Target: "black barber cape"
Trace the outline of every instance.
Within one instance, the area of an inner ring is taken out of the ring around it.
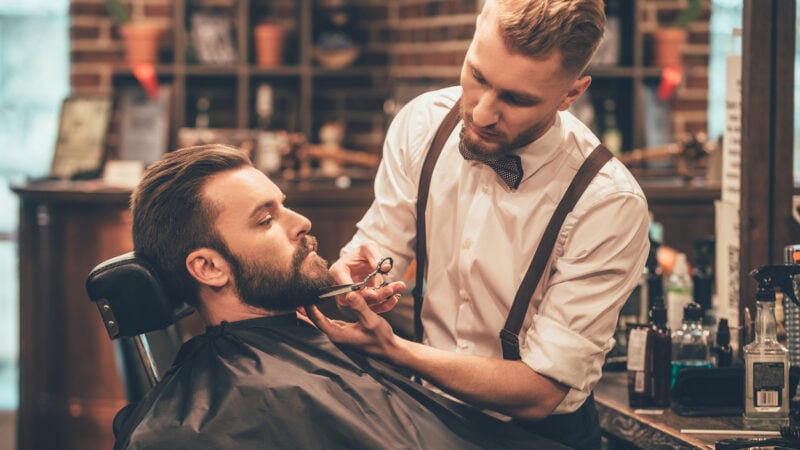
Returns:
[[[292,315],[241,321],[208,328],[205,334],[195,337],[182,346],[173,366],[139,404],[122,410],[115,419],[117,438],[115,449],[404,449],[560,449],[565,447],[426,390],[384,364],[361,353],[337,347],[322,332]]]

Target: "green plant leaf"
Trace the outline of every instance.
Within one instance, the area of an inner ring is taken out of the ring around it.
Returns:
[[[120,0],[105,0],[106,7],[113,19],[117,24],[123,24],[127,23],[131,21],[130,15],[127,10],[122,4]]]
[[[690,22],[696,18],[700,12],[702,8],[703,4],[705,0],[690,0],[687,8],[682,11],[675,20],[672,25],[673,27],[682,28],[687,28]]]

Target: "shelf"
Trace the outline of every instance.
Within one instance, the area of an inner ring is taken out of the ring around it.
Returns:
[[[311,142],[316,142],[317,129],[328,120],[351,121],[343,146],[351,149],[372,151],[381,147],[373,143],[364,145],[366,135],[374,139],[376,130],[384,130],[387,125],[375,119],[383,115],[383,99],[379,102],[342,94],[355,86],[367,92],[389,92],[384,86],[389,74],[385,66],[360,64],[358,60],[346,68],[332,69],[321,66],[314,58],[313,43],[315,0],[299,0],[292,3],[261,0],[240,0],[220,3],[219,16],[231,17],[230,31],[236,57],[234,62],[224,65],[197,63],[189,47],[198,48],[191,34],[192,16],[214,2],[194,2],[186,0],[173,0],[172,5],[172,23],[177,25],[170,30],[172,47],[168,53],[171,61],[163,61],[155,66],[159,81],[173,85],[169,148],[176,148],[178,131],[185,126],[193,126],[198,113],[197,102],[204,97],[210,104],[208,128],[255,128],[260,121],[257,115],[255,98],[259,86],[267,82],[273,86],[273,124],[304,135]],[[290,30],[286,36],[282,65],[264,67],[256,64],[253,28],[264,16],[288,26]],[[134,85],[136,81],[129,67],[122,64],[113,68],[113,89]],[[364,33],[369,23],[358,23],[352,33]]]

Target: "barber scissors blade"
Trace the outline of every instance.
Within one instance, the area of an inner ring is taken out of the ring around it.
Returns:
[[[348,284],[331,286],[320,290],[319,298],[327,298],[355,291],[364,288],[369,280],[379,273],[385,275],[389,273],[393,266],[393,258],[386,256],[379,261],[375,270],[369,274],[360,282]],[[382,266],[388,262],[390,267],[386,270],[382,270]],[[384,286],[387,283],[383,283]]]

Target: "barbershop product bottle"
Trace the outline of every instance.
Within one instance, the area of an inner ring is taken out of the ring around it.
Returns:
[[[698,239],[694,244],[696,253],[693,267],[691,271],[692,285],[694,302],[699,304],[703,310],[704,314],[708,313],[712,306],[712,302],[714,279],[714,273],[712,264],[714,257],[714,248],[715,242],[713,238]]]
[[[780,288],[784,294],[796,300],[791,283],[791,276],[800,272],[800,266],[773,265],[756,268],[749,273],[759,282],[755,297],[757,310],[755,324],[755,340],[744,347],[745,373],[745,406],[743,420],[745,428],[776,430],[780,427],[789,425],[789,350],[777,341],[775,310],[776,293],[774,288]]]
[[[671,384],[674,386],[678,374],[683,368],[692,367],[702,367],[709,368],[713,367],[710,355],[709,331],[703,326],[703,310],[697,303],[691,303],[684,308],[684,315],[681,327],[672,334],[672,377]]]
[[[685,307],[693,302],[693,297],[692,280],[689,274],[688,265],[685,253],[678,253],[674,268],[667,280],[666,294],[668,317],[668,326],[673,330],[678,330],[681,326],[683,312]]]
[[[632,408],[638,408],[650,406],[650,394],[652,389],[651,385],[652,379],[651,375],[652,371],[652,349],[653,341],[650,328],[648,326],[640,324],[632,324],[627,329],[627,356],[628,388],[629,406]]]
[[[650,358],[651,362],[651,405],[659,407],[668,407],[670,403],[671,375],[671,338],[670,331],[667,325],[667,311],[662,297],[655,298],[650,310],[650,336],[652,341]]]
[[[728,320],[724,318],[721,318],[717,327],[716,342],[716,367],[730,367],[732,364],[732,349],[730,345],[730,332]]]
[[[616,112],[616,106],[615,101],[609,98],[604,101],[604,113],[603,122],[604,128],[602,136],[602,141],[611,152],[616,156],[620,155],[622,148],[622,134],[617,125]]]

